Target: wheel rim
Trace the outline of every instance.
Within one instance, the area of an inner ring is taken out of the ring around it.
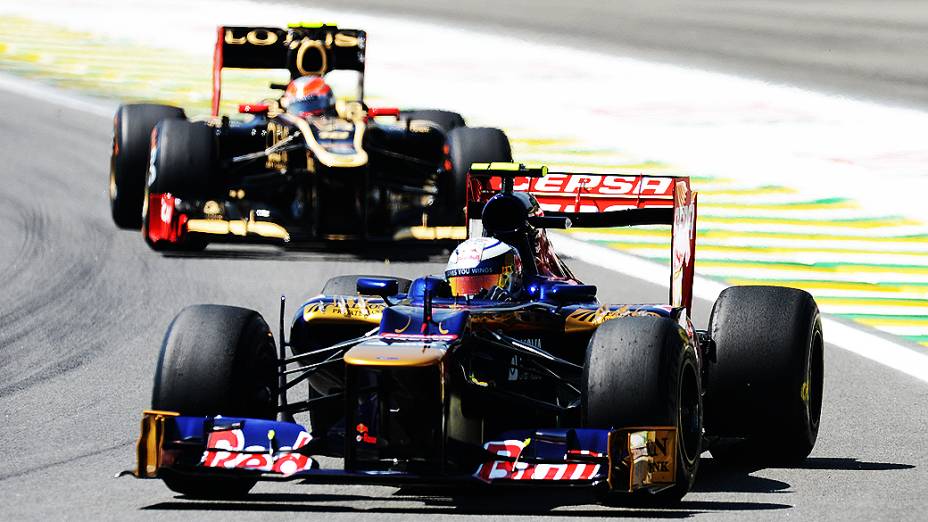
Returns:
[[[681,374],[678,419],[678,430],[683,457],[687,463],[692,463],[698,458],[702,434],[698,379],[695,367],[692,363],[684,364]]]
[[[812,335],[804,379],[800,392],[804,405],[807,418],[809,422],[809,428],[812,434],[817,434],[820,418],[822,402],[823,370],[823,341],[821,331],[815,328]]]

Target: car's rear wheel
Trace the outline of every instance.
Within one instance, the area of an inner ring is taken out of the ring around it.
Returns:
[[[625,317],[608,321],[598,328],[588,344],[582,382],[582,416],[584,426],[605,429],[644,426],[675,426],[677,431],[676,458],[676,481],[673,486],[655,493],[640,491],[631,494],[608,491],[602,499],[611,503],[672,503],[683,497],[693,485],[698,467],[702,441],[702,401],[698,365],[694,345],[683,341],[686,337],[675,322],[667,318],[651,317]]]
[[[142,224],[142,212],[146,173],[148,169],[152,128],[162,120],[175,119],[181,120],[185,118],[184,110],[172,106],[153,104],[128,104],[119,106],[114,118],[113,147],[111,155],[109,182],[109,197],[112,217],[116,225],[121,228],[138,230]]]
[[[446,153],[438,180],[438,195],[436,199],[437,212],[433,215],[438,225],[464,225],[464,207],[466,203],[466,187],[467,175],[473,163],[492,162],[512,162],[512,154],[509,139],[502,130],[494,128],[482,128],[460,127],[452,130],[447,134]]]
[[[795,464],[806,458],[813,449],[818,434],[822,404],[824,343],[818,307],[811,295],[802,290],[780,287],[742,286],[725,289],[715,303],[710,319],[710,334],[715,343],[717,362],[709,368],[706,402],[706,432],[719,439],[709,451],[720,463],[746,466]]]
[[[217,305],[193,305],[182,310],[171,323],[165,336],[157,365],[152,396],[152,408],[193,416],[212,416],[219,415],[267,419],[274,419],[276,414],[277,360],[274,339],[268,326],[258,312],[236,307]],[[173,491],[196,498],[230,498],[246,494],[257,482],[253,479],[218,477],[189,477],[168,471],[163,476],[165,484]]]

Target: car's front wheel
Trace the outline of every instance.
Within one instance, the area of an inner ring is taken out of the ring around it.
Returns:
[[[588,345],[582,381],[582,414],[584,426],[592,428],[617,429],[629,427],[672,426],[676,428],[676,477],[673,485],[656,493],[640,490],[632,493],[608,491],[604,498],[607,502],[673,503],[683,497],[693,485],[698,467],[702,441],[702,397],[697,358],[694,345],[683,340],[687,337],[673,320],[660,317],[624,317],[607,321],[596,330]]]
[[[277,382],[277,359],[274,339],[266,322],[257,312],[237,307],[217,305],[193,305],[182,310],[171,323],[163,341],[156,371],[152,396],[152,409],[177,412],[188,416],[211,416],[220,415],[274,420],[276,414]],[[231,498],[245,495],[257,482],[253,479],[218,477],[189,477],[168,471],[163,477],[165,484],[173,491],[196,498]]]

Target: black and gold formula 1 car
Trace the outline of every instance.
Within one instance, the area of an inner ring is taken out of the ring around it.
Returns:
[[[113,219],[120,228],[142,229],[145,240],[154,250],[198,250],[213,242],[245,241],[293,244],[307,241],[461,239],[465,233],[463,227],[466,172],[472,162],[512,160],[508,138],[500,129],[468,127],[460,114],[439,110],[409,110],[369,107],[363,102],[366,32],[322,24],[292,26],[287,29],[260,27],[219,27],[215,49],[213,77],[213,115],[205,121],[188,121],[182,109],[152,104],[121,105],[115,115],[109,191]],[[292,83],[271,86],[286,91],[282,97],[238,107],[246,122],[218,116],[223,68],[287,69]],[[299,102],[283,107],[296,79],[311,77],[323,78],[330,72],[354,71],[358,78],[358,94],[315,111],[300,110]]]
[[[554,173],[517,166],[474,165],[469,192],[471,233],[516,248],[522,260],[522,291],[505,299],[455,297],[446,278],[429,276],[412,281],[396,277],[342,276],[326,282],[321,294],[300,305],[285,337],[283,300],[277,346],[266,322],[254,311],[217,304],[186,307],[169,326],[158,361],[151,410],[144,412],[135,477],[162,479],[169,488],[191,497],[233,497],[245,495],[258,480],[391,485],[450,485],[593,488],[606,501],[674,502],[693,486],[702,452],[709,449],[718,461],[761,465],[802,461],[811,451],[817,437],[821,407],[824,345],[817,304],[806,291],[778,287],[732,287],[723,292],[713,308],[708,330],[696,330],[691,320],[696,197],[683,177]],[[606,304],[598,301],[596,287],[581,283],[548,244],[546,227],[660,225],[672,226],[670,296],[663,304]],[[342,457],[343,466],[321,469],[315,456]],[[292,415],[309,415],[299,422]]]

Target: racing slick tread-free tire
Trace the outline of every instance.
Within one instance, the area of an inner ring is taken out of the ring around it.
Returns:
[[[195,198],[208,196],[210,189],[211,174],[216,163],[217,149],[214,129],[203,122],[191,122],[184,120],[164,120],[155,127],[157,143],[154,151],[156,155],[152,162],[152,166],[148,177],[148,193],[170,193],[181,198]]]
[[[274,340],[268,325],[258,312],[237,307],[218,305],[193,305],[185,308],[172,321],[164,338],[157,365],[152,396],[152,408],[194,416],[211,416],[218,415],[268,419],[276,417],[277,358]],[[232,498],[244,495],[257,483],[254,479],[218,477],[188,477],[168,472],[163,477],[165,484],[173,491],[195,498]]]
[[[464,119],[460,114],[449,111],[430,109],[424,109],[420,110],[415,110],[401,111],[400,117],[403,120],[409,121],[414,120],[425,120],[433,123],[440,127],[446,133],[458,127],[465,127],[466,123]]]
[[[203,122],[191,122],[184,120],[164,120],[155,127],[153,133],[155,144],[146,184],[144,199],[148,200],[149,194],[158,194],[169,193],[182,199],[202,199],[210,195],[212,173],[216,163],[217,153],[216,140],[213,129]],[[151,211],[146,204],[142,227],[146,242],[155,251],[197,252],[206,248],[208,242],[202,237],[185,237],[175,244],[164,241],[152,242],[149,238],[147,229]]]
[[[466,191],[467,175],[473,163],[504,162],[512,162],[512,154],[509,139],[503,131],[497,128],[469,127],[459,127],[447,133],[447,146],[448,156],[439,175],[437,204],[439,208],[439,225],[464,225],[464,207],[466,203]],[[449,163],[451,168],[447,170]]]
[[[702,440],[702,401],[697,356],[693,345],[684,341],[686,336],[672,319],[660,317],[621,317],[606,322],[597,329],[588,345],[581,384],[581,408],[583,425],[592,428],[616,428],[642,426],[677,426],[677,484],[655,494],[642,491],[632,494],[607,492],[602,499],[609,503],[663,504],[677,502],[693,485],[698,467]]]
[[[109,183],[109,195],[112,217],[116,225],[121,228],[138,230],[142,224],[142,212],[146,174],[148,170],[152,130],[156,124],[165,119],[185,119],[184,110],[172,106],[153,104],[127,104],[118,107],[114,120],[113,147],[111,155]]]
[[[411,280],[392,276],[372,275],[344,275],[330,278],[323,287],[322,292],[323,295],[357,295],[357,281],[362,278],[387,278],[397,280],[399,293],[407,293],[411,284]]]
[[[766,286],[738,286],[724,290],[714,305],[710,318],[709,331],[716,347],[716,363],[709,368],[706,401],[706,434],[721,438],[709,449],[719,463],[740,466],[788,465],[800,462],[809,455],[817,439],[822,404],[824,343],[818,306],[809,293],[798,289]]]

